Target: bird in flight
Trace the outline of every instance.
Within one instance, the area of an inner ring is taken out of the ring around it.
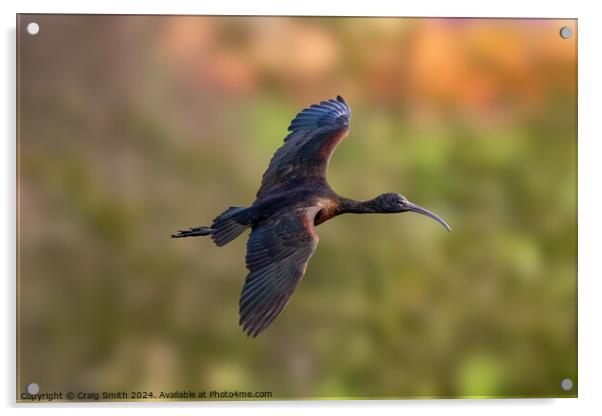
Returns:
[[[253,204],[249,207],[230,207],[214,219],[211,226],[200,226],[177,232],[171,236],[177,238],[209,235],[217,246],[223,246],[251,227],[251,233],[247,242],[246,265],[249,271],[242,290],[239,305],[240,325],[247,336],[255,337],[273,322],[285,306],[305,273],[309,260],[315,251],[319,240],[315,227],[341,214],[352,213],[356,214],[413,212],[428,216],[438,222],[450,231],[448,224],[442,219],[428,210],[410,202],[403,196],[397,193],[386,193],[366,201],[358,201],[342,197],[332,190],[327,181],[327,170],[329,161],[337,146],[348,135],[351,110],[343,98],[338,97],[312,105],[298,113],[291,123],[283,145],[275,152],[265,173]]]

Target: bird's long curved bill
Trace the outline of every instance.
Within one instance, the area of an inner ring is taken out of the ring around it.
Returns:
[[[444,227],[445,227],[448,232],[451,232],[451,229],[449,225],[441,218],[435,214],[428,210],[415,204],[408,202],[406,205],[408,211],[418,213],[424,215],[433,219],[438,222]]]

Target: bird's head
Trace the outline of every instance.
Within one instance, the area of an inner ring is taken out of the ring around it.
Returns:
[[[451,229],[445,221],[434,213],[411,202],[405,197],[397,193],[386,193],[380,195],[373,200],[378,211],[384,213],[392,213],[415,212],[429,217],[440,223],[443,226],[449,231],[451,231]]]

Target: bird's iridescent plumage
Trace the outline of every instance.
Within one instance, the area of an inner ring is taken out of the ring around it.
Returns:
[[[399,194],[390,193],[381,195],[368,201],[356,201],[337,195],[328,184],[326,178],[329,161],[337,146],[348,133],[351,111],[345,100],[340,96],[303,109],[292,121],[282,146],[275,152],[263,177],[254,203],[249,207],[230,207],[213,220],[211,227],[197,227],[179,232],[171,237],[182,237],[210,235],[217,246],[221,246],[233,240],[248,228],[252,229],[247,245],[246,264],[249,271],[242,290],[239,304],[240,324],[247,335],[255,337],[274,321],[289,301],[298,284],[305,273],[309,261],[317,247],[319,239],[314,227],[343,213],[391,213],[412,211],[434,218],[449,230],[449,226],[433,213],[410,202]]]

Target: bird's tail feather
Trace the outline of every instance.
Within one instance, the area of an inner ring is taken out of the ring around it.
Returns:
[[[187,230],[181,230],[176,233],[171,235],[172,238],[193,237],[196,236],[204,236],[208,235],[213,234],[214,230],[209,227],[202,226],[198,227],[193,227]]]
[[[211,229],[212,229],[212,238],[216,245],[223,246],[236,238],[249,227],[249,224],[242,224],[238,215],[247,208],[243,207],[230,207],[224,211],[224,212],[214,219]]]
[[[247,224],[242,224],[239,217],[236,215],[247,208],[242,207],[230,207],[221,214],[215,218],[211,227],[201,226],[179,231],[170,237],[175,238],[205,236],[210,235],[216,245],[222,246],[233,240],[237,237],[250,226]]]

